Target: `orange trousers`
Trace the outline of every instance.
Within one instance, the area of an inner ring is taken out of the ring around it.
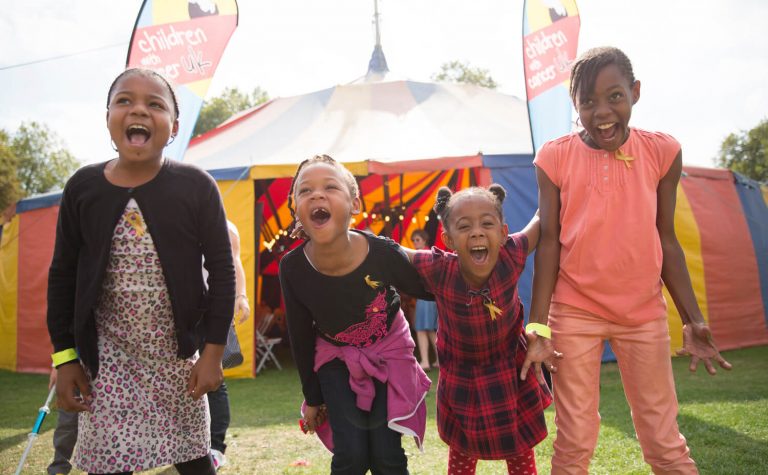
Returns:
[[[698,474],[697,468],[689,453],[685,438],[680,434],[677,422],[678,405],[673,378],[669,345],[670,341],[666,316],[637,326],[619,325],[583,310],[563,304],[552,303],[549,318],[554,348],[565,356],[557,362],[558,372],[552,374],[555,406],[555,421],[557,430],[552,461],[552,474],[586,474],[597,442],[600,423],[599,406],[599,379],[604,340],[608,340],[616,357],[626,397],[629,404],[635,429],[645,460],[656,474]]]

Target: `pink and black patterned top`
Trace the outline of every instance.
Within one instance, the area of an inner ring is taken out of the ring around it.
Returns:
[[[440,368],[437,396],[437,424],[441,438],[451,447],[477,459],[506,459],[526,452],[547,436],[543,411],[551,402],[550,391],[530,376],[523,382],[518,376],[528,348],[523,333],[523,308],[518,295],[517,282],[524,267],[528,246],[525,234],[511,234],[499,255],[499,260],[483,289],[472,289],[460,275],[458,255],[435,248],[430,251],[421,251],[414,258],[413,264],[423,278],[427,291],[434,293],[439,317],[437,340]],[[501,310],[492,317],[487,303]]]
[[[286,254],[280,262],[280,279],[286,311],[286,319],[293,356],[301,379],[304,396],[309,405],[315,406],[324,403],[316,373],[313,369],[315,354],[315,337],[319,336],[332,344],[367,347],[385,337],[400,308],[400,298],[396,289],[420,298],[431,298],[425,291],[418,275],[410,264],[407,256],[393,240],[357,230],[366,237],[369,244],[368,255],[358,268],[344,276],[328,276],[317,271],[306,257],[303,244]]]

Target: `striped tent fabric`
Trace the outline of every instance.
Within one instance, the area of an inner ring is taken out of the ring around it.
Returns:
[[[47,275],[52,255],[60,198],[60,194],[55,193],[21,201],[16,207],[16,215],[3,225],[0,241],[0,368],[21,372],[50,372],[52,347],[47,331],[46,316]]]
[[[676,214],[676,232],[685,252],[690,275],[701,308],[712,329],[713,336],[722,350],[768,343],[768,313],[766,296],[768,291],[768,213],[759,188],[755,183],[727,170],[692,167],[685,167],[678,191],[678,208]],[[673,305],[669,305],[670,325],[675,330],[679,325],[679,317]],[[680,331],[672,331],[673,347],[682,345]],[[671,304],[671,299],[667,293],[667,301]]]

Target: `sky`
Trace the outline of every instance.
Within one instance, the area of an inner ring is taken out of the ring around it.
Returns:
[[[768,116],[768,38],[765,34],[768,0],[577,0],[581,18],[579,53],[593,46],[611,45],[621,48],[631,58],[636,76],[641,82],[641,98],[633,110],[631,125],[673,134],[682,144],[684,165],[712,167],[721,143],[728,134],[750,129]],[[27,0],[3,2],[0,16],[0,128],[13,133],[22,122],[35,121],[46,124],[84,165],[114,157],[105,123],[106,94],[113,79],[124,68],[131,33],[142,2],[138,0]],[[239,22],[208,91],[208,98],[218,95],[228,86],[247,92],[261,86],[272,97],[289,97],[351,82],[365,74],[374,43],[373,0],[239,0]],[[445,62],[459,60],[489,71],[503,93],[525,98],[522,58],[522,0],[379,0],[381,42],[393,78],[429,81]]]

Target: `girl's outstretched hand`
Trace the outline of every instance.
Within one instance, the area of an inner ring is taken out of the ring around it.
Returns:
[[[732,365],[721,356],[712,338],[711,332],[708,326],[704,323],[688,323],[683,326],[683,348],[675,353],[682,356],[688,355],[692,357],[689,368],[690,372],[695,372],[700,361],[703,361],[707,371],[711,375],[715,375],[717,371],[711,360],[714,359],[724,370],[732,370]]]
[[[188,383],[187,393],[197,400],[205,394],[218,388],[223,381],[223,371],[221,363],[224,350],[224,345],[206,344],[205,349],[200,357],[193,366]]]
[[[545,363],[547,369],[552,373],[558,372],[554,361],[563,357],[562,353],[555,351],[550,339],[539,336],[534,332],[525,332],[528,343],[528,348],[525,360],[521,369],[520,379],[525,381],[529,370],[532,364],[537,380],[541,384],[545,384],[546,381],[542,372],[542,363]]]
[[[90,386],[82,367],[78,361],[74,361],[60,366],[56,369],[57,375],[55,383],[57,398],[57,406],[61,409],[72,412],[79,412],[90,411],[91,393]]]

